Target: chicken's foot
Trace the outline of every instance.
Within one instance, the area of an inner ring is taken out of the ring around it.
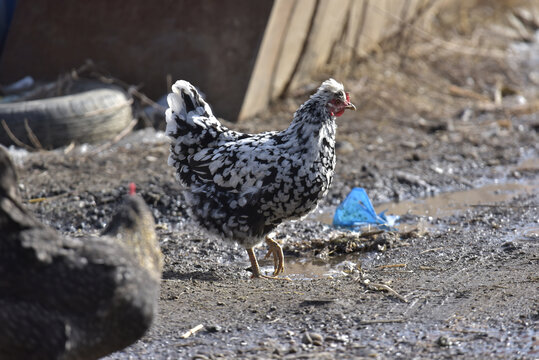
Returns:
[[[260,270],[253,248],[249,248],[251,249],[247,249],[248,254],[251,264],[252,275],[251,278],[258,278],[271,279],[282,280],[286,280],[290,281],[290,279],[288,278],[280,278],[276,276],[271,276],[263,275]]]
[[[266,259],[273,255],[274,265],[274,271],[273,276],[276,276],[284,272],[284,255],[281,246],[275,241],[268,236],[266,236],[265,240],[269,248],[268,252],[265,257]]]

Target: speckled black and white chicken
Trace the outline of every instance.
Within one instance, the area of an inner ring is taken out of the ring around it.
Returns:
[[[269,247],[268,255],[273,254],[275,268],[273,278],[284,271],[283,253],[278,243],[266,236],[284,220],[300,218],[312,211],[326,194],[333,178],[335,165],[335,149],[336,117],[341,116],[347,108],[356,110],[342,84],[330,78],[295,112],[292,123],[286,130],[249,134],[232,131],[222,125],[213,114],[211,109],[190,82],[179,80],[172,87],[172,93],[168,95],[168,108],[166,112],[167,134],[171,139],[170,155],[167,163],[176,169],[176,175],[181,184],[188,188],[188,198],[191,214],[204,228],[229,240],[237,242],[246,248],[252,267],[253,277],[269,277],[261,274],[253,249],[265,239]]]

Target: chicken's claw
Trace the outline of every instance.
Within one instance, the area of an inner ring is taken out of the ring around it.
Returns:
[[[268,279],[283,280],[292,281],[287,277],[282,278],[276,276],[275,271],[273,276],[263,275],[261,272],[253,250],[252,248],[247,250],[251,264],[251,270],[253,273],[251,278],[261,278]],[[274,246],[275,245],[270,245],[270,249],[269,252],[272,253],[276,251],[278,252]],[[280,272],[284,272],[284,267],[281,261],[281,268]],[[279,249],[281,249],[279,245],[276,243]],[[282,253],[282,249],[280,252]],[[284,260],[284,255],[283,258]]]
[[[267,235],[265,240],[269,248],[268,252],[265,257],[266,259],[273,255],[274,265],[274,271],[273,276],[276,276],[284,272],[284,255],[281,246],[275,241],[268,236]]]

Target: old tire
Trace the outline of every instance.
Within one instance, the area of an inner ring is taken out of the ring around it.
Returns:
[[[17,145],[1,123],[3,119],[12,134],[23,143],[36,148],[35,142],[30,141],[28,126],[43,148],[48,149],[67,145],[72,142],[79,143],[91,143],[111,139],[129,125],[133,118],[130,98],[121,88],[111,85],[90,81],[76,85],[77,92],[71,95],[19,102],[0,104],[0,143],[6,145]]]

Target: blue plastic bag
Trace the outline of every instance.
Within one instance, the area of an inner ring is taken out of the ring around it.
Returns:
[[[393,226],[395,225],[399,217],[391,215],[386,215],[384,211],[379,214],[376,213],[366,192],[363,188],[353,188],[342,203],[338,207],[335,212],[333,220],[333,225],[337,227],[346,227],[354,230],[358,230],[362,227],[369,225],[375,226],[384,230],[396,230]]]

